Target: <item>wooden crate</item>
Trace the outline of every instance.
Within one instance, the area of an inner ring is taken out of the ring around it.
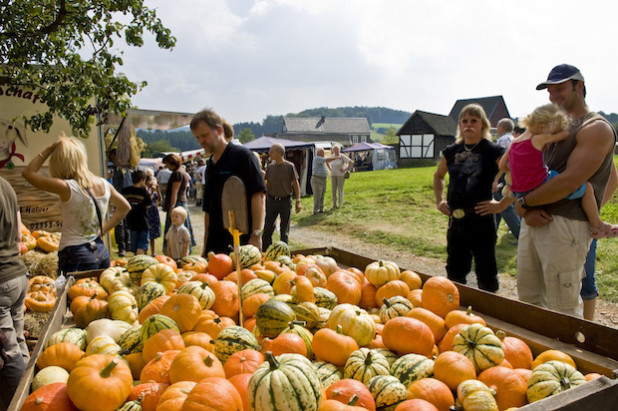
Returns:
[[[558,349],[567,353],[574,359],[579,370],[584,373],[597,372],[604,375],[602,378],[521,408],[526,411],[557,410],[595,411],[618,409],[618,381],[614,380],[618,375],[618,330],[581,319],[502,297],[457,283],[462,307],[472,306],[475,313],[483,316],[490,328],[503,330],[506,334],[519,337],[529,345],[535,355],[548,349]],[[43,350],[46,342],[54,332],[72,324],[72,316],[68,310],[68,289],[75,282],[74,278],[98,277],[102,270],[73,273],[58,299],[56,306],[34,349],[23,378],[9,407],[9,411],[18,411],[29,394],[30,385],[35,372],[36,360]],[[326,255],[335,259],[340,266],[355,267],[363,270],[373,259],[337,248],[325,247],[299,250],[293,253]],[[418,273],[425,282],[429,275]],[[611,404],[617,404],[614,408]]]

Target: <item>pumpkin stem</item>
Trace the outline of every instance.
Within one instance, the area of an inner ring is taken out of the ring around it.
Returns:
[[[505,336],[506,338],[506,333],[502,330],[497,330],[495,334],[500,340],[504,340]]]
[[[562,378],[560,382],[561,382],[561,386],[562,386],[564,390],[569,389],[571,388],[571,384],[569,379],[565,377],[563,378]]]
[[[390,303],[386,297],[383,297],[383,300],[384,304],[388,307],[386,308],[390,308],[392,304]]]
[[[294,320],[289,323],[290,330],[291,329],[292,329],[294,325],[299,325],[305,327],[306,325],[306,321]]]
[[[273,371],[279,368],[279,363],[273,354],[272,351],[266,351],[265,356],[270,366],[270,370]]]
[[[367,354],[367,355],[364,362],[366,366],[367,365],[371,365],[372,361],[372,353],[370,350]]]
[[[213,358],[209,355],[203,359],[204,364],[208,367],[211,367],[213,363]]]
[[[471,314],[472,308],[471,306],[468,306],[466,311],[466,315],[470,316],[472,313]]]
[[[379,261],[378,262],[379,267],[383,267],[384,265],[384,261],[381,260]]]
[[[347,405],[351,406],[355,406],[355,405],[359,399],[359,396],[356,394],[354,394],[350,399]]]
[[[109,378],[113,370],[117,365],[118,364],[118,360],[116,359],[112,359],[109,364],[104,368],[99,373],[102,378]]]
[[[336,331],[339,334],[343,334],[343,330],[341,325],[339,324],[337,324]]]

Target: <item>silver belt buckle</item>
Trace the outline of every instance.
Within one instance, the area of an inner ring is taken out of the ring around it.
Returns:
[[[456,219],[460,219],[464,217],[465,217],[465,211],[462,209],[455,209],[454,211],[453,209],[452,216]]]

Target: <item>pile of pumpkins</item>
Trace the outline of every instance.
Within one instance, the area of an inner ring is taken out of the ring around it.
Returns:
[[[46,253],[51,253],[58,250],[61,234],[60,232],[51,232],[40,230],[30,231],[22,222],[21,228],[22,236],[22,240],[20,244],[20,254],[22,255],[28,252],[28,251],[36,249]]]
[[[33,391],[21,410],[59,409],[68,410],[148,410],[153,411],[188,410],[421,410],[446,411],[455,406],[465,410],[505,410],[523,406],[596,378],[599,374],[582,375],[569,355],[552,349],[533,357],[531,350],[521,339],[487,327],[483,318],[466,309],[460,309],[458,288],[445,277],[430,277],[424,284],[417,273],[400,270],[394,262],[376,260],[363,270],[340,267],[332,257],[316,255],[291,255],[288,246],[277,241],[263,255],[253,246],[242,246],[239,256],[209,253],[208,259],[192,256],[182,259],[179,264],[165,257],[136,256],[103,272],[98,279],[81,279],[71,286],[68,295],[76,326],[53,333],[37,362],[38,372],[33,379]],[[235,271],[237,257],[242,270]]]

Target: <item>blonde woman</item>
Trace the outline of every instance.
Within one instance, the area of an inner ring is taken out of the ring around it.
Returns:
[[[59,196],[63,224],[62,233],[58,254],[59,262],[59,271],[64,273],[110,267],[110,256],[100,237],[104,236],[123,219],[130,210],[130,206],[126,199],[114,189],[112,185],[103,178],[95,176],[88,168],[87,156],[84,145],[76,138],[61,136],[57,141],[47,147],[39,154],[34,157],[22,173],[23,177],[36,188],[55,194]],[[40,173],[40,169],[48,158],[50,177]],[[107,210],[110,204],[116,208],[114,214],[106,221]],[[93,197],[96,201],[96,209]]]

